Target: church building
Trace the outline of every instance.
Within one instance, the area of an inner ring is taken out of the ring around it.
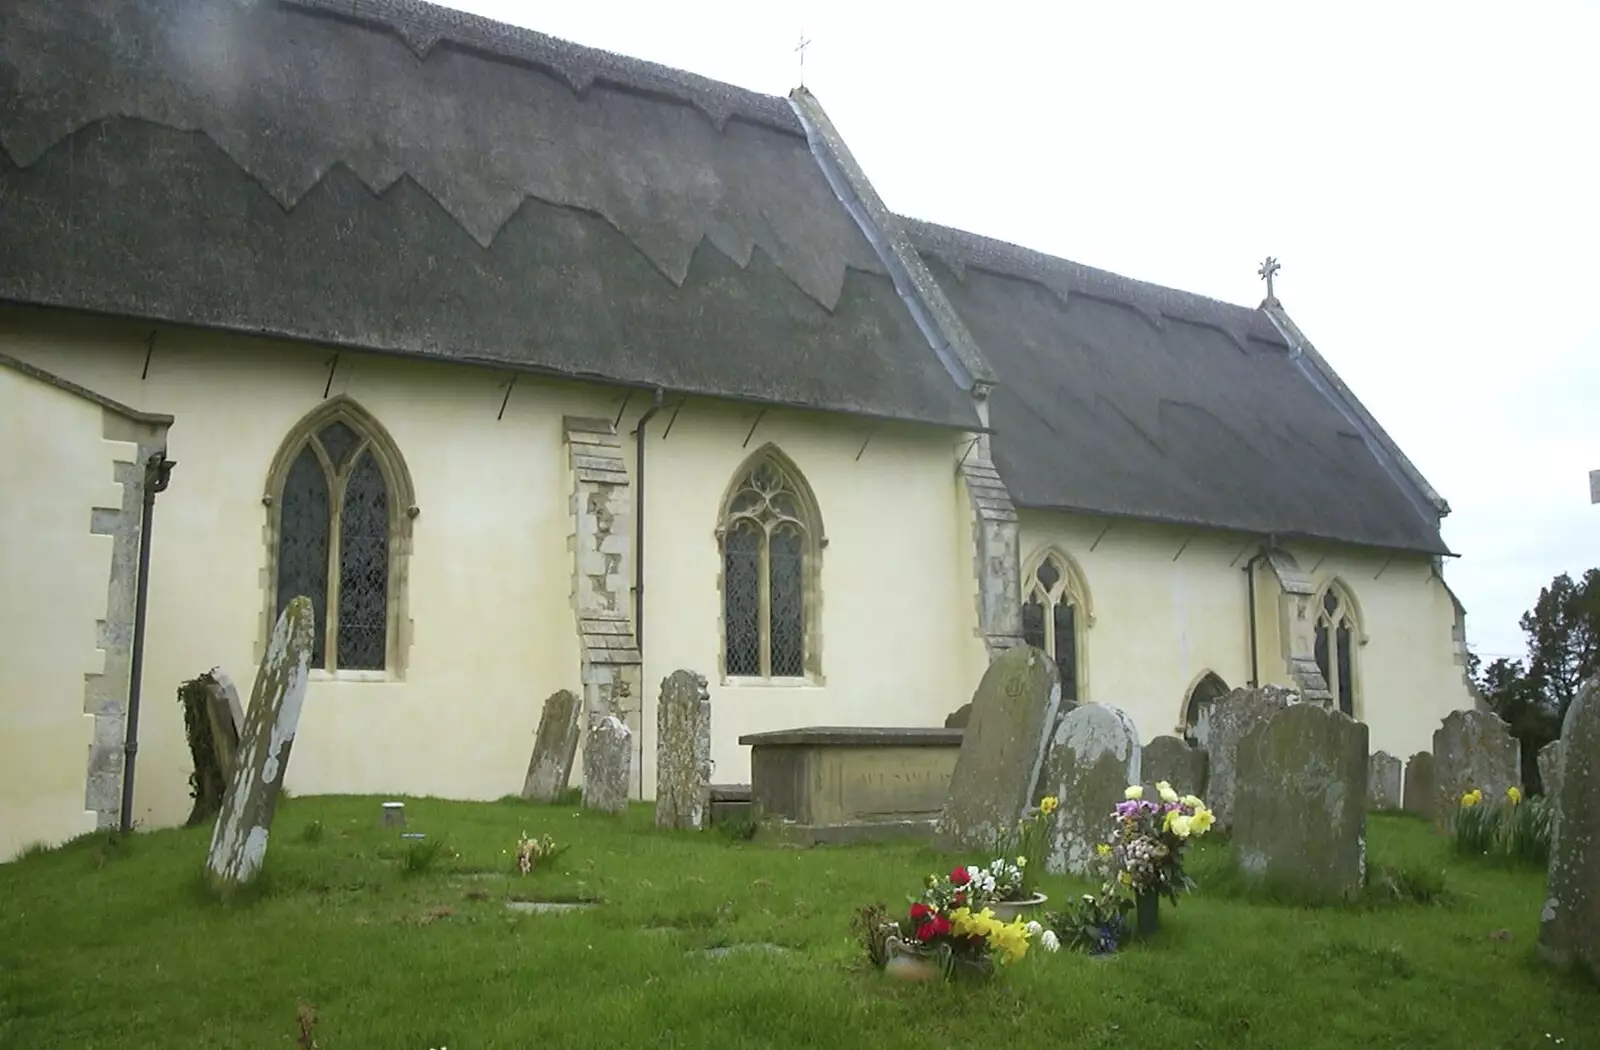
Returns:
[[[519,790],[544,697],[566,688],[633,728],[637,798],[654,796],[655,692],[680,667],[709,679],[716,782],[748,782],[747,733],[807,726],[939,726],[965,703],[994,654],[1027,641],[1052,655],[1071,701],[1123,707],[1145,737],[1204,734],[1207,702],[1248,683],[1290,685],[1369,724],[1373,750],[1420,751],[1444,713],[1475,704],[1464,670],[1464,615],[1442,578],[1444,503],[1272,296],[1255,308],[1225,304],[895,214],[809,92],[775,98],[412,0],[19,0],[0,14],[0,525],[0,856],[116,823],[125,785],[145,827],[178,824],[188,812],[190,760],[177,688],[216,666],[247,690],[278,612],[299,593],[316,608],[315,664],[286,782],[294,793],[393,793],[491,800]]]

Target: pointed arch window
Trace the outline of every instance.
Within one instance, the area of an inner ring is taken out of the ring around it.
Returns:
[[[1075,566],[1061,551],[1049,550],[1044,553],[1024,581],[1025,600],[1022,610],[1023,641],[1045,651],[1056,663],[1061,683],[1063,700],[1078,704],[1083,698],[1083,629],[1093,622],[1087,606],[1087,591]]]
[[[1184,736],[1189,742],[1205,746],[1209,735],[1209,721],[1212,704],[1230,691],[1225,682],[1214,673],[1208,672],[1192,688],[1185,703]]]
[[[1315,660],[1325,679],[1338,709],[1351,717],[1357,717],[1357,664],[1354,648],[1361,635],[1355,605],[1351,596],[1339,582],[1333,582],[1325,589],[1318,602],[1314,646]]]
[[[822,546],[821,523],[814,498],[798,469],[773,447],[761,450],[741,469],[725,501],[719,530],[723,562],[723,662],[726,676],[774,679],[812,677],[820,672],[818,653],[819,557]]]
[[[403,560],[409,545],[409,521],[415,512],[409,475],[390,437],[376,420],[347,399],[339,399],[318,410],[295,427],[280,450],[269,479],[266,503],[270,509],[271,561],[269,619],[274,620],[297,594],[310,597],[314,611],[313,667],[327,671],[395,671]]]

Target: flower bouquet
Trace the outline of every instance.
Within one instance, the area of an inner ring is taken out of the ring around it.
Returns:
[[[992,976],[997,965],[1016,961],[1026,953],[1030,938],[1041,935],[1047,950],[1055,950],[1057,940],[1038,923],[997,918],[993,904],[1020,891],[1024,866],[999,858],[986,867],[973,866],[957,867],[946,876],[930,875],[922,896],[911,902],[904,920],[878,922],[877,948],[870,951],[874,961],[899,978],[912,979]]]

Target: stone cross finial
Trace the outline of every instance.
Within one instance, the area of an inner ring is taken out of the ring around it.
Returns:
[[[1273,277],[1281,268],[1279,262],[1273,257],[1268,256],[1258,269],[1258,275],[1267,282],[1267,301],[1272,302],[1276,301],[1273,286]]]
[[[1591,504],[1600,504],[1600,470],[1590,471]]]
[[[802,32],[797,45],[793,50],[799,55],[800,75],[800,86],[804,87],[804,61],[805,49],[812,43]]]

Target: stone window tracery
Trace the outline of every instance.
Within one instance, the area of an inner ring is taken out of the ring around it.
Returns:
[[[1351,717],[1357,717],[1357,662],[1354,648],[1361,636],[1354,600],[1339,581],[1329,584],[1318,599],[1314,649],[1316,662],[1324,677],[1338,709]]]
[[[1055,662],[1060,676],[1063,702],[1075,704],[1084,700],[1082,654],[1083,629],[1093,623],[1087,600],[1087,590],[1075,565],[1061,551],[1050,549],[1039,556],[1033,569],[1023,581],[1024,595],[1022,622],[1024,643],[1043,649]]]

